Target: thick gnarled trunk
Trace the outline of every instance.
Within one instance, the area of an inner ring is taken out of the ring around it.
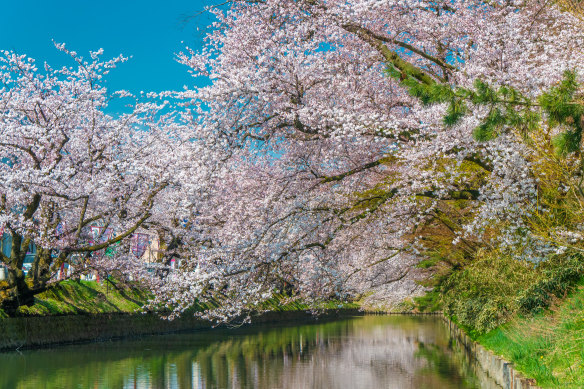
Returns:
[[[37,254],[33,263],[30,271],[30,275],[32,282],[32,287],[35,289],[44,289],[51,276],[50,269],[52,261],[50,250],[39,248],[37,250]]]
[[[10,253],[10,257],[2,256],[2,261],[7,265],[7,277],[5,281],[0,283],[0,308],[8,315],[13,316],[19,307],[25,305],[30,306],[34,304],[34,296],[46,290],[48,282],[50,278],[50,271],[51,259],[50,250],[39,248],[33,262],[28,278],[23,271],[23,266],[26,253],[31,241],[17,234],[12,234],[12,245]]]
[[[21,269],[15,269],[9,268],[7,280],[4,283],[0,284],[0,308],[7,314],[11,316],[15,314],[18,307],[25,305],[29,306],[34,304],[34,295],[40,293],[40,291],[33,291],[27,283],[24,273]]]

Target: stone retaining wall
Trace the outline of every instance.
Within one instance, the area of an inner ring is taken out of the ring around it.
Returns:
[[[98,315],[77,315],[34,317],[20,317],[4,319],[0,319],[0,351],[4,351],[37,348],[70,343],[101,341],[133,337],[144,335],[159,334],[212,328],[212,323],[187,315],[172,321],[163,320],[152,314],[139,315],[123,314],[102,314]],[[355,315],[359,314],[358,310],[345,310],[331,311],[317,317],[306,311],[268,312],[253,318],[253,323],[320,320],[334,317]]]
[[[525,377],[514,369],[511,363],[496,355],[492,351],[488,350],[478,343],[474,341],[462,330],[453,322],[444,316],[443,316],[452,337],[455,340],[463,347],[469,359],[475,360],[486,373],[499,385],[505,389],[542,389],[536,383],[534,379],[530,379]]]

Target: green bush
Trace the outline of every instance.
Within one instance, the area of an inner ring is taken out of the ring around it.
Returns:
[[[541,265],[541,278],[536,283],[519,293],[518,300],[518,305],[520,310],[525,313],[537,313],[548,307],[553,297],[561,297],[567,293],[569,289],[579,281],[584,273],[584,260],[580,254],[572,254],[567,256],[557,257]]]
[[[551,258],[537,266],[527,262],[519,261],[496,250],[485,255],[477,254],[477,259],[462,270],[454,272],[440,287],[445,312],[456,319],[459,323],[474,333],[485,333],[504,323],[513,313],[536,313],[548,307],[554,297],[561,297],[584,276],[584,260],[580,254],[572,254]]]
[[[442,307],[440,299],[440,294],[438,290],[432,290],[421,296],[413,298],[415,304],[415,308],[423,312],[434,312],[439,311]]]

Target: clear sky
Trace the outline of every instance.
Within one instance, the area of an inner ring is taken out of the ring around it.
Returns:
[[[203,10],[204,6],[218,3],[218,0],[167,0],[163,1],[143,0],[2,0],[2,11],[0,15],[0,50],[11,50],[33,57],[41,64],[46,61],[54,67],[72,63],[67,61],[67,56],[54,48],[53,41],[66,44],[69,49],[85,55],[91,50],[104,49],[104,58],[110,58],[120,54],[133,57],[113,71],[108,77],[110,90],[125,89],[133,92],[181,89],[184,85],[193,86],[196,80],[187,72],[187,68],[175,62],[174,55],[186,46],[196,49],[201,47],[204,29],[212,20],[211,14],[203,14],[184,21]]]

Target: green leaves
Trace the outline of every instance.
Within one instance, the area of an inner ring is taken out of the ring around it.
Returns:
[[[444,124],[448,126],[452,126],[459,122],[468,112],[468,108],[466,102],[461,99],[452,98],[446,112],[446,114],[443,119]]]
[[[576,101],[579,85],[575,71],[566,71],[558,85],[541,94],[536,103],[513,87],[507,86],[493,87],[483,80],[477,79],[471,88],[460,87],[442,83],[425,84],[389,65],[386,71],[387,75],[400,81],[401,85],[407,89],[410,95],[417,98],[425,105],[448,103],[442,122],[447,126],[454,126],[475,108],[487,107],[489,111],[472,133],[476,141],[490,141],[510,129],[516,129],[525,135],[539,128],[542,123],[542,116],[546,117],[548,125],[554,127],[559,126],[568,127],[553,140],[559,154],[564,154],[579,151],[584,123],[584,103]]]
[[[581,130],[579,131],[566,130],[566,131],[558,135],[553,139],[553,143],[557,152],[561,155],[564,155],[571,152],[575,152],[579,150],[581,138]]]
[[[411,95],[421,100],[424,105],[431,105],[445,102],[453,98],[454,94],[450,86],[443,84],[436,84],[428,85],[417,82],[414,78],[407,78],[400,83],[406,87]]]
[[[538,99],[538,101],[547,116],[550,126],[563,126],[569,128],[554,138],[554,144],[559,154],[564,154],[579,151],[582,137],[582,121],[584,113],[584,106],[575,100],[579,85],[577,81],[575,72],[570,71],[566,71],[562,80],[557,86],[542,94]]]
[[[493,103],[497,101],[498,95],[496,91],[489,87],[489,85],[481,80],[478,79],[474,81],[474,85],[476,92],[468,91],[468,93],[473,97],[471,97],[473,104],[480,105],[488,104]],[[504,97],[507,93],[507,88],[504,87],[499,90]]]
[[[575,124],[575,118],[581,116],[584,111],[584,107],[573,102],[574,96],[578,89],[578,85],[576,81],[576,74],[570,71],[566,71],[562,80],[557,87],[553,87],[549,91],[542,94],[538,100],[543,110],[547,113],[551,125],[565,124],[570,125]]]

